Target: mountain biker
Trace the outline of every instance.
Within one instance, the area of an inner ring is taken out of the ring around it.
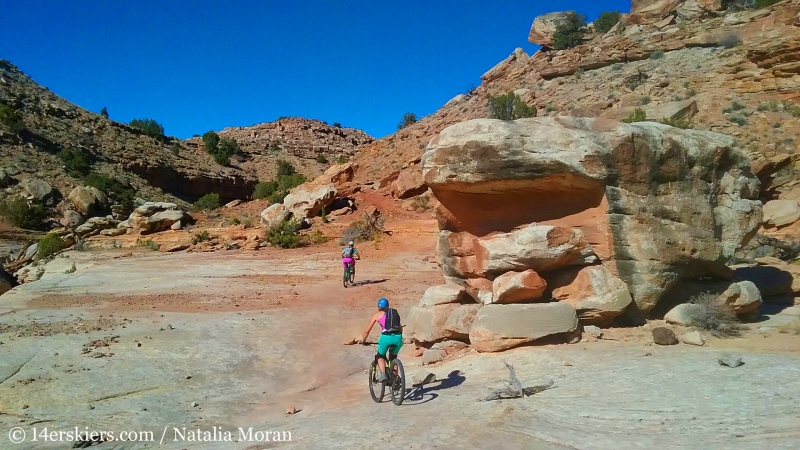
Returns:
[[[377,381],[382,381],[386,379],[386,359],[387,351],[389,346],[394,346],[393,354],[397,355],[403,344],[402,335],[402,328],[399,313],[394,309],[389,307],[389,301],[385,298],[380,298],[377,303],[379,311],[373,315],[359,342],[363,344],[366,340],[371,330],[376,322],[381,326],[382,332],[378,342],[377,356],[378,364],[378,368]]]
[[[349,263],[351,266],[351,270],[354,276],[355,274],[355,261],[354,257],[360,260],[360,255],[354,247],[354,242],[350,241],[347,246],[342,251],[342,259],[343,267],[346,267]]]

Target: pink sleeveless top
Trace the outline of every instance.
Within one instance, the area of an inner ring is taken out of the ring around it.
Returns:
[[[380,324],[382,331],[382,332],[386,331],[385,324],[386,317],[386,313],[384,311],[384,313],[378,321],[378,323]]]

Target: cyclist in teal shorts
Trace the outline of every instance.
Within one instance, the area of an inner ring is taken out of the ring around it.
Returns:
[[[382,381],[386,379],[386,359],[389,346],[394,346],[393,354],[397,355],[403,344],[402,335],[402,328],[399,313],[394,309],[389,307],[389,301],[385,298],[378,299],[378,312],[374,314],[362,336],[360,342],[364,343],[376,322],[381,326],[382,332],[378,342],[378,368],[377,381]]]

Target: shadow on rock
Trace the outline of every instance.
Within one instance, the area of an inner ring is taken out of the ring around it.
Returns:
[[[418,386],[406,394],[406,405],[417,405],[429,402],[437,398],[438,394],[433,392],[460,386],[466,379],[459,370],[453,370],[446,379],[440,380],[438,385],[432,383],[426,387],[426,385]]]

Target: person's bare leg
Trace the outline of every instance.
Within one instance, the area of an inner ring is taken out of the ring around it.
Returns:
[[[383,358],[379,358],[378,361],[378,367],[379,373],[384,373],[385,375],[386,369],[386,360]]]

